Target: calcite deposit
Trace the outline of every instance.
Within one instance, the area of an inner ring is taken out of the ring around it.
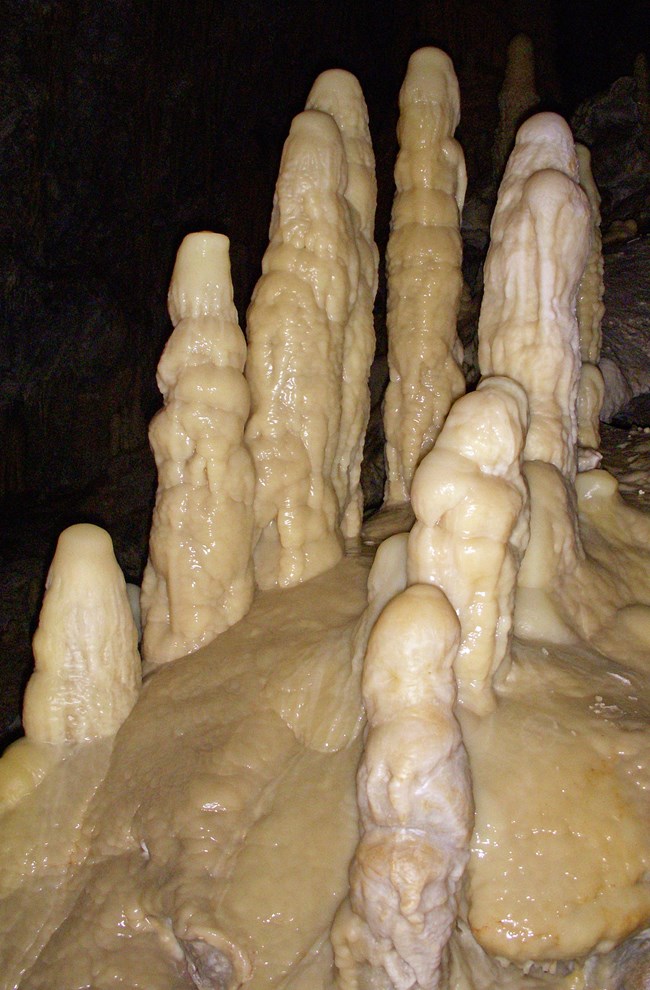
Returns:
[[[321,75],[285,143],[262,272],[248,314],[248,346],[235,322],[224,237],[203,233],[181,250],[169,297],[174,330],[158,369],[165,405],[151,427],[160,483],[143,597],[148,673],[140,692],[137,636],[108,535],[90,526],[63,533],[52,567],[35,648],[37,668],[25,699],[26,736],[0,760],[0,980],[11,990],[110,990],[117,986],[173,990],[646,990],[650,976],[647,929],[650,907],[650,686],[650,516],[623,501],[613,475],[578,463],[579,422],[589,422],[600,399],[593,364],[594,325],[582,348],[575,307],[595,225],[568,126],[554,114],[535,115],[520,128],[500,189],[486,269],[479,346],[482,380],[465,396],[455,353],[454,309],[460,290],[458,219],[464,193],[462,154],[452,136],[458,114],[458,92],[449,59],[433,48],[414,55],[403,90],[405,123],[423,125],[423,140],[403,142],[398,171],[412,169],[412,184],[398,189],[389,270],[398,285],[388,306],[417,314],[407,402],[387,402],[395,431],[386,449],[409,454],[389,465],[388,502],[411,499],[415,522],[373,548],[348,541],[359,529],[358,462],[370,348],[368,312],[374,290],[371,157],[358,85],[345,74]],[[443,386],[429,389],[433,358],[441,360]],[[634,479],[650,478],[650,460],[639,454]],[[444,316],[443,328],[429,290],[435,282]],[[216,277],[206,277],[213,250],[221,259]]]

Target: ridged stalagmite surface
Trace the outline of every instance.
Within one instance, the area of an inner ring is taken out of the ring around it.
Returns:
[[[347,185],[347,163],[341,134],[333,117],[319,110],[306,110],[294,119],[283,153],[275,195],[269,243],[247,317],[248,351],[246,374],[251,389],[252,409],[245,435],[256,466],[255,519],[256,534],[255,577],[262,588],[293,586],[331,567],[342,555],[343,542],[338,501],[334,483],[335,465],[341,429],[345,335],[358,294],[360,264],[354,225],[345,192]]]
[[[38,743],[76,743],[115,734],[131,710],[138,695],[141,678],[140,659],[137,648],[137,634],[127,596],[124,577],[114,556],[111,538],[104,530],[89,524],[78,524],[67,529],[60,536],[47,579],[45,596],[33,645],[36,669],[28,684],[24,700],[23,720],[28,740]]]
[[[358,291],[344,333],[343,373],[339,440],[335,456],[333,481],[339,503],[342,534],[347,538],[357,538],[360,532],[363,512],[363,494],[359,483],[365,435],[370,411],[369,373],[375,348],[373,309],[378,279],[378,250],[374,240],[374,229],[377,192],[374,155],[369,131],[367,110],[360,84],[352,74],[339,69],[325,71],[316,80],[307,100],[306,108],[327,112],[334,118],[341,132],[347,164],[347,182],[344,195],[351,208],[351,218],[360,259]]]
[[[249,409],[249,390],[243,375],[246,347],[234,307],[227,237],[207,232],[187,236],[179,249],[169,292],[169,312],[175,327],[158,365],[158,384],[166,404],[152,421],[149,435],[158,470],[158,488],[151,530],[149,556],[142,587],[143,651],[145,659],[154,663],[167,662],[200,648],[247,613],[253,594],[252,536],[254,473],[251,458],[242,440]]]
[[[460,639],[458,620],[444,594],[438,588],[416,585],[399,594],[386,607],[372,630],[364,664],[362,687],[368,722],[364,753],[356,782],[362,834],[351,866],[349,899],[337,914],[332,935],[341,990],[355,990],[360,987],[389,987],[395,990],[431,990],[442,985],[444,952],[456,919],[459,884],[467,861],[472,819],[472,800],[467,759],[453,710],[456,688],[452,666]]]
[[[589,253],[578,291],[577,302],[577,314],[582,364],[578,390],[578,416],[579,470],[588,470],[598,466],[601,458],[598,449],[600,445],[599,419],[605,392],[605,384],[598,365],[601,346],[601,325],[604,312],[603,296],[604,292],[604,266],[602,248],[600,205],[601,198],[592,174],[590,151],[583,145],[577,142],[576,147],[579,169],[579,181],[588,198],[591,210],[591,243]]]
[[[505,375],[517,381],[526,391],[530,409],[530,425],[526,442],[525,459],[552,462],[568,479],[574,479],[577,467],[577,394],[581,363],[577,321],[575,313],[576,295],[589,250],[591,221],[588,200],[577,182],[577,161],[571,133],[565,122],[554,114],[544,113],[529,119],[520,129],[504,177],[491,227],[491,242],[485,266],[485,289],[479,323],[479,361],[482,375]]]
[[[416,465],[431,448],[454,399],[466,390],[461,368],[462,348],[455,330],[462,286],[461,264],[462,250],[459,226],[466,188],[466,175],[463,151],[453,137],[460,118],[458,84],[450,58],[437,48],[424,48],[412,54],[400,95],[400,117],[398,125],[399,153],[395,169],[396,189],[387,254],[388,305],[387,314],[389,382],[384,400],[387,475],[384,501],[389,504],[407,501]]]
[[[434,584],[444,591],[461,621],[461,643],[454,664],[460,703],[479,714],[494,708],[494,677],[505,677],[510,663],[509,648],[513,624],[515,587],[520,561],[528,540],[527,489],[520,470],[526,435],[527,405],[524,391],[512,380],[496,377],[482,380],[476,391],[456,400],[435,446],[420,465],[413,482],[412,499],[416,520],[409,538],[408,581]]]

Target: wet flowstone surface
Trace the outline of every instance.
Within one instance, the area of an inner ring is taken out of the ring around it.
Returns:
[[[59,533],[67,526],[82,521],[95,522],[108,530],[113,540],[116,556],[128,580],[139,584],[146,556],[148,532],[155,479],[155,473],[147,450],[126,458],[118,458],[103,482],[91,492],[20,500],[4,507],[0,532],[0,733],[1,749],[22,733],[20,719],[24,687],[33,667],[31,640],[37,625],[45,580]],[[603,465],[619,479],[624,497],[631,505],[650,511],[650,427],[638,427],[625,430],[601,424]]]

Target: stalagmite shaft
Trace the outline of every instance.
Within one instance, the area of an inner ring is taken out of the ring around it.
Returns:
[[[389,504],[408,500],[415,467],[434,443],[452,402],[466,389],[461,369],[462,349],[455,330],[462,286],[459,224],[466,188],[466,175],[463,151],[453,137],[459,118],[459,88],[450,58],[436,48],[423,48],[412,55],[400,95],[400,117],[398,127],[400,149],[395,170],[396,189],[387,254],[388,304],[387,314],[389,381],[384,401],[387,476],[384,501]]]
[[[241,618],[249,608],[253,593],[252,538],[254,472],[251,458],[242,440],[249,409],[249,392],[243,373],[246,349],[233,300],[227,237],[218,234],[199,233],[186,236],[179,250],[169,292],[169,312],[175,327],[158,365],[158,383],[166,403],[150,424],[150,439],[158,470],[158,488],[151,530],[149,556],[142,587],[143,651],[146,660],[160,664],[198,649]]]

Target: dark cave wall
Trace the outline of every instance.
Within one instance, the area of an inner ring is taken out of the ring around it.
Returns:
[[[258,0],[24,0],[0,0],[4,37],[1,127],[6,151],[1,162],[0,279],[0,418],[4,439],[0,470],[0,494],[77,488],[92,485],[110,456],[146,447],[146,425],[159,401],[155,386],[155,365],[170,328],[165,312],[166,288],[177,245],[188,230],[208,228],[230,236],[236,301],[242,324],[266,241],[273,189],[283,141],[318,71],[337,64],[358,74],[368,100],[380,188],[376,235],[381,249],[387,240],[396,142],[397,97],[409,54],[422,44],[437,44],[452,54],[459,77],[463,103],[460,137],[465,149],[472,193],[487,173],[508,40],[519,31],[530,33],[536,49],[538,90],[545,105],[562,108],[563,93],[557,66],[566,58],[567,37],[580,36],[580,6],[572,13],[552,0],[366,2],[263,3]]]

